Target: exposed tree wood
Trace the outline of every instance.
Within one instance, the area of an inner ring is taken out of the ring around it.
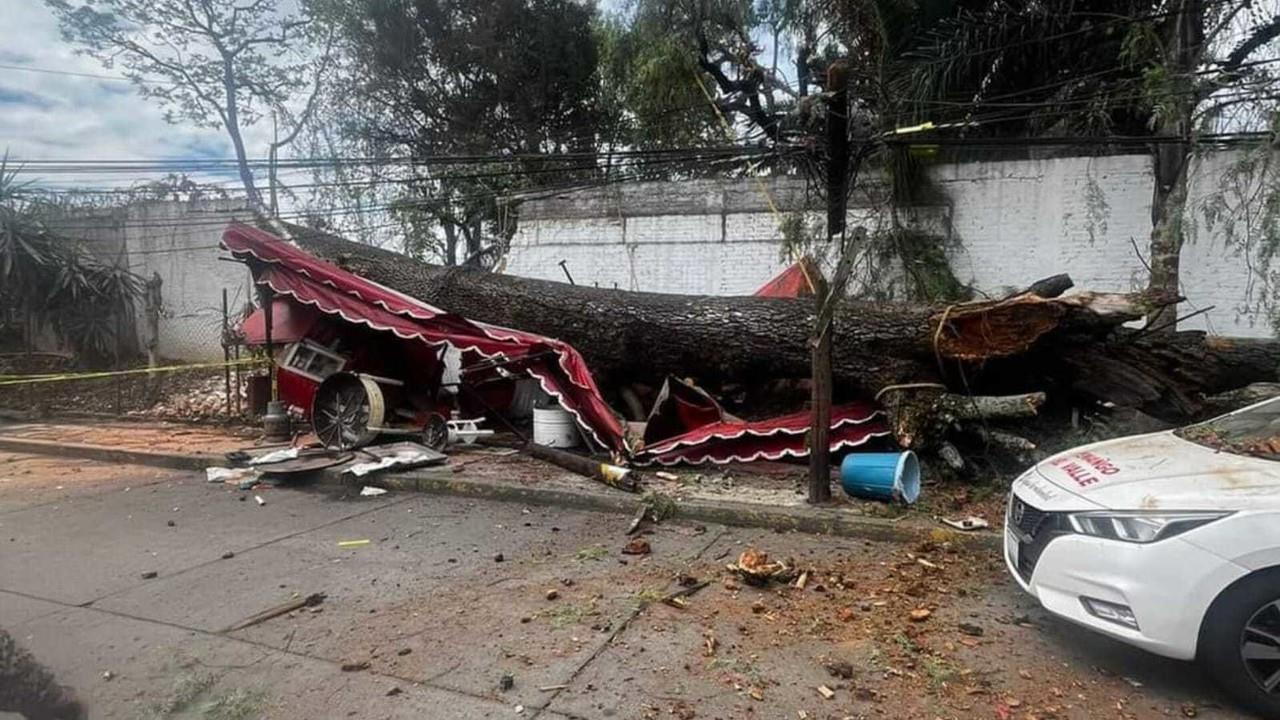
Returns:
[[[1280,396],[1280,383],[1254,383],[1247,386],[1208,397],[1205,401],[1205,411],[1212,415],[1227,413],[1269,399]]]
[[[617,466],[587,457],[530,442],[519,446],[520,450],[529,456],[546,461],[571,471],[600,482],[610,487],[628,492],[639,492],[640,475],[634,470]]]
[[[942,386],[907,385],[900,388],[888,388],[881,398],[897,441],[902,447],[912,449],[937,449],[949,428],[961,423],[977,421],[1031,417],[1036,415],[1047,398],[1042,392],[1005,396],[962,395],[946,392]],[[944,458],[950,465],[953,460]]]
[[[1276,380],[1280,341],[1221,340],[1193,332],[1146,334],[1118,327],[1171,300],[1156,294],[1111,294],[1083,292],[1051,299],[1027,292],[1005,299],[943,306],[842,301],[832,309],[833,376],[838,391],[873,395],[881,388],[899,383],[941,382],[954,392],[1009,394],[1037,390],[1070,390],[1087,398],[1140,408],[1160,417],[1185,417],[1198,411],[1201,397],[1252,382]],[[531,331],[569,341],[583,354],[603,388],[639,382],[657,384],[666,374],[695,378],[703,384],[809,378],[811,371],[811,334],[816,321],[813,299],[690,296],[630,292],[516,277],[414,262],[394,253],[299,228],[290,228],[300,247],[356,273],[441,308],[480,321]]]

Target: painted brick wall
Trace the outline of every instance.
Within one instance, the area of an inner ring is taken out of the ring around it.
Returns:
[[[1141,155],[946,164],[931,169],[932,178],[945,193],[947,207],[925,209],[926,224],[953,239],[952,266],[959,279],[985,293],[996,294],[1058,272],[1069,272],[1079,287],[1122,292],[1143,286],[1150,221],[1151,178],[1149,157]],[[782,268],[778,223],[753,181],[699,182],[693,183],[648,183],[629,186],[625,195],[613,190],[574,193],[524,202],[506,271],[516,275],[563,281],[562,259],[578,283],[646,291],[700,294],[749,294]],[[1214,305],[1214,309],[1181,325],[1225,335],[1260,336],[1272,333],[1257,303],[1264,284],[1253,251],[1227,244],[1221,225],[1211,228],[1203,219],[1204,209],[1221,185],[1222,175],[1240,156],[1223,152],[1195,162],[1191,196],[1191,240],[1183,250],[1184,313]],[[781,212],[795,211],[803,197],[801,182],[775,178],[768,183]],[[866,199],[850,208],[850,222],[875,225],[884,219],[869,216],[873,203]]]

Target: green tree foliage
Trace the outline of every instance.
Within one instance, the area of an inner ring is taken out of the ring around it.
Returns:
[[[93,364],[114,358],[122,318],[131,317],[135,300],[142,294],[143,281],[119,261],[109,264],[96,259],[76,243],[52,229],[46,219],[54,208],[24,196],[24,186],[16,181],[17,171],[9,168],[6,160],[0,160],[0,305],[8,310],[11,319],[31,331],[39,325],[49,325],[84,363]]]
[[[414,244],[452,263],[496,252],[486,249],[505,240],[495,197],[511,192],[566,183],[597,172],[595,161],[588,157],[548,162],[527,157],[536,153],[592,153],[601,141],[603,117],[598,101],[598,55],[594,32],[594,9],[570,0],[336,0],[317,4],[319,13],[337,28],[338,71],[327,118],[334,129],[324,142],[377,157],[416,160],[442,156],[510,157],[490,165],[416,166],[412,176],[396,178],[392,212],[410,228],[417,228]]]

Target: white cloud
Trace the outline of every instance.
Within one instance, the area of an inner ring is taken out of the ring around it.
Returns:
[[[32,72],[0,67],[0,153],[6,148],[13,160],[117,160],[227,158],[232,156],[231,144],[223,131],[167,124],[159,106],[140,97],[129,82]],[[53,14],[38,0],[0,0],[0,65],[115,76],[119,70],[105,69],[93,58],[76,55],[72,46],[63,40]],[[49,188],[126,186],[149,177],[108,173],[46,174],[29,178]],[[269,121],[246,129],[246,142],[252,156],[264,156],[271,131]],[[234,176],[215,177],[232,189],[239,187]]]

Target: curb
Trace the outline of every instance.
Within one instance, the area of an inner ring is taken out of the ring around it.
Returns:
[[[107,446],[0,436],[0,451],[46,455],[142,465],[181,470],[201,470],[220,461],[217,456],[192,453],[173,453],[126,449]]]
[[[864,517],[829,508],[775,506],[711,499],[688,499],[677,502],[673,518],[686,521],[894,542],[906,542],[943,538],[960,546],[980,550],[998,550],[1002,544],[999,534],[991,532],[962,533],[931,524]],[[318,472],[315,485],[346,488],[369,485],[395,490],[612,513],[634,516],[642,504],[641,497],[604,488],[584,479],[584,487],[571,489],[526,485],[507,481],[463,479],[450,471],[424,470],[386,474],[371,480],[357,480],[332,469]],[[220,456],[189,453],[168,453],[0,436],[0,451],[60,456],[200,472],[221,460]]]

